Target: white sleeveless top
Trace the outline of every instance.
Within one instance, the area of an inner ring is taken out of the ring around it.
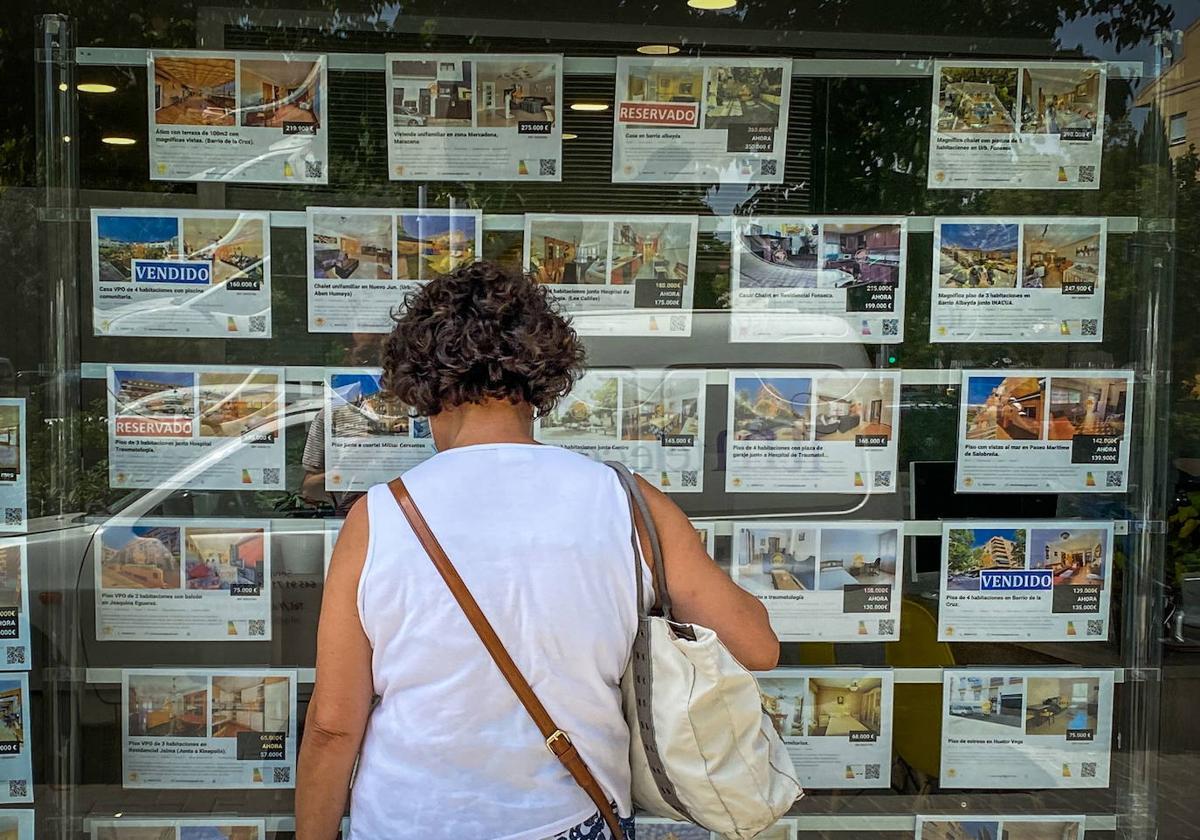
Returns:
[[[628,731],[621,709],[619,681],[629,659],[636,628],[636,584],[627,499],[612,469],[561,448],[530,444],[487,444],[446,450],[404,474],[404,480],[419,508],[511,655],[559,727],[567,733],[622,816],[631,815]],[[375,485],[367,494],[370,537],[358,592],[359,616],[373,648],[374,691],[381,699],[370,718],[352,794],[351,840],[450,840],[541,840],[590,818],[596,808],[554,756],[491,659],[409,527],[386,485]],[[648,597],[652,579],[642,567]]]

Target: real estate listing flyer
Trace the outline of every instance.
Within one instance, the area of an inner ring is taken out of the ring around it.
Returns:
[[[729,373],[726,492],[858,493],[893,493],[896,489],[900,377],[899,371],[822,369],[738,370]]]
[[[785,165],[792,65],[790,58],[660,58],[619,56],[617,60],[612,175],[613,182],[701,184],[726,183],[783,183]]]
[[[1084,840],[1086,820],[1084,816],[1032,815],[972,815],[968,816],[952,815],[917,815],[915,840],[1012,840]]]
[[[95,540],[94,569],[96,638],[100,641],[156,640],[235,641],[265,641],[271,639],[271,568],[269,520],[192,519],[177,520],[155,519],[105,523]]]
[[[956,492],[1071,492],[1122,493],[1127,491],[1133,375],[1129,370],[963,370],[956,480]]]
[[[691,336],[691,312],[694,292],[698,217],[681,215],[627,216],[547,214],[525,214],[523,265],[538,283],[549,286],[564,313],[570,315],[576,332],[585,336],[603,335],[685,337]]]
[[[134,669],[122,671],[122,739],[123,787],[128,788],[186,789],[215,788],[224,789],[293,788],[295,781],[296,743],[296,672],[292,670]]]
[[[227,819],[216,817],[202,818],[130,818],[95,820],[90,821],[90,840],[266,840],[265,819]]]
[[[735,342],[817,342],[898,343],[903,341],[904,297],[907,251],[907,224],[904,218],[855,217],[835,218],[773,217],[737,217],[733,218],[730,341]]]
[[[562,55],[546,54],[457,53],[390,53],[386,55],[387,78],[389,174],[392,180],[513,181],[562,181],[563,62]]]
[[[1103,339],[1107,222],[1105,218],[1029,217],[1006,219],[982,217],[935,219],[930,320],[930,342],[999,343],[1039,342],[1043,343],[1099,342]]]
[[[971,520],[942,522],[941,579],[938,630],[938,641],[1102,641],[1108,638],[1114,530],[1113,521],[1046,520],[1026,521],[1002,520]]]
[[[394,323],[391,315],[402,308],[406,294],[418,288],[420,283],[474,262],[481,253],[482,215],[476,210],[346,208],[309,207],[306,214],[308,282],[308,332],[390,333]]]
[[[25,532],[28,526],[27,499],[27,429],[26,400],[22,398],[0,398],[0,510],[3,514],[0,524],[0,532]]]
[[[0,675],[0,803],[33,803],[33,783],[31,767],[31,748],[26,736],[29,731],[29,689],[27,672]]]
[[[145,488],[174,487],[199,489],[258,490],[283,489],[285,456],[283,423],[284,369],[271,367],[128,364],[107,367],[109,482],[113,488]]]
[[[325,441],[325,488],[332,491],[364,491],[374,484],[389,481],[436,453],[427,418],[415,416],[408,407],[384,391],[381,384],[382,371],[377,368],[331,369],[325,371],[324,409],[327,417]]]
[[[5,809],[0,812],[0,838],[7,838],[7,840],[34,840],[35,834],[35,811],[31,809]]]
[[[940,784],[943,788],[1010,789],[1074,788],[1104,788],[1109,784],[1113,691],[1113,670],[1064,669],[946,670],[944,674]]]
[[[149,85],[148,96],[150,179],[155,180],[228,181],[277,184],[326,184],[328,179],[327,61],[325,55],[275,52],[151,51],[147,53]]]
[[[636,835],[639,840],[712,840],[717,837],[706,829],[691,823],[682,822],[636,814],[635,819]],[[797,840],[797,826],[795,821],[783,818],[769,828],[755,835],[756,840]]]
[[[91,210],[92,231],[93,331],[97,336],[161,336],[211,338],[271,338],[270,216],[267,212],[141,209]]]
[[[709,557],[715,559],[715,540],[716,522],[713,520],[691,519],[699,540]]]
[[[706,371],[702,370],[588,369],[569,394],[535,423],[535,436],[540,442],[560,446],[600,461],[617,460],[664,492],[701,492],[703,488]]]
[[[344,520],[338,519],[328,519],[324,521],[325,527],[323,533],[323,576],[327,576],[334,549],[339,536]]]
[[[760,520],[734,522],[731,574],[735,582],[756,596],[767,608],[773,629],[781,641],[891,641],[899,638],[901,547],[902,524],[894,522],[838,522]]]
[[[26,538],[16,538],[0,539],[0,646],[4,651],[4,659],[0,661],[0,670],[9,671],[17,670],[24,671],[33,667],[30,652],[30,630],[28,592],[27,547]]]
[[[1046,189],[1099,190],[1104,126],[1106,67],[1104,63],[1054,61],[1028,62],[979,60],[967,62],[935,61],[927,187],[953,189]]]
[[[893,697],[893,674],[889,669],[784,668],[757,675],[765,710],[788,749],[800,782],[806,788],[885,788],[890,785]]]

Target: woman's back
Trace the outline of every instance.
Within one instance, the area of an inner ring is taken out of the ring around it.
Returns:
[[[404,483],[518,666],[558,725],[566,731],[623,816],[629,814],[628,732],[621,711],[618,683],[629,657],[636,626],[636,587],[627,500],[614,474],[607,467],[560,448],[526,444],[489,444],[449,449],[405,474]],[[381,701],[371,716],[351,803],[353,840],[392,838],[502,838],[539,840],[582,822],[596,808],[556,760],[497,669],[408,526],[386,486],[380,484],[368,493],[369,543],[358,591],[359,618],[372,646],[373,686]]]

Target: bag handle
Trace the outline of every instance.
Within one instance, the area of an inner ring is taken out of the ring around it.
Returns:
[[[615,472],[629,499],[633,526],[639,616],[645,616],[641,567],[642,547],[638,537],[644,534],[650,547],[656,603],[661,614],[669,621],[673,621],[671,600],[668,589],[661,545],[655,524],[639,482],[629,469],[622,463],[615,461],[604,461]]]
[[[625,840],[618,818],[607,797],[566,733],[556,725],[513,660],[430,528],[401,479],[397,478],[388,485],[397,503],[418,539],[483,644],[545,740],[546,746],[559,760],[574,780],[593,802],[616,840]]]

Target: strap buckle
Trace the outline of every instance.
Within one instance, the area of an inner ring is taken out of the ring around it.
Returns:
[[[548,749],[556,755],[562,754],[555,748],[555,744],[560,738],[564,741],[568,750],[572,744],[568,735],[562,729],[556,729],[551,735],[546,738],[545,743]],[[567,751],[564,748],[563,752]]]

